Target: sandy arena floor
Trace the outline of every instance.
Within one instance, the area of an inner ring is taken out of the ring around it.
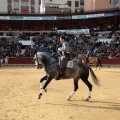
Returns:
[[[92,83],[93,87],[93,91],[91,100],[88,102],[82,100],[82,98],[86,98],[88,94],[88,89],[86,85],[80,80],[79,83],[79,88],[78,90],[71,100],[72,101],[66,101],[66,97],[70,94],[73,89],[73,81],[72,79],[68,80],[63,80],[57,81],[53,80],[48,86],[47,89],[47,93],[43,93],[42,99],[38,100],[37,97],[38,95],[40,90],[39,85],[39,79],[43,76],[45,75],[44,69],[40,70],[38,70],[34,67],[24,67],[26,66],[17,67],[7,66],[9,67],[0,68],[0,120],[108,120],[106,119],[113,120],[120,120],[120,68],[102,68],[101,70],[95,71],[95,68],[93,68],[94,71],[101,81],[102,86],[100,87],[96,86],[91,79],[91,74],[88,80]]]

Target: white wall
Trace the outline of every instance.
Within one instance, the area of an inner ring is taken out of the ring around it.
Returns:
[[[67,0],[51,0],[53,1],[48,0],[44,0],[45,2],[44,3],[57,4],[63,4],[67,3]]]
[[[0,12],[8,12],[7,5],[7,0],[0,0]]]
[[[75,0],[71,0],[71,11],[74,12],[75,10]]]
[[[39,8],[40,10],[39,6],[40,7],[38,4],[38,0],[35,0],[35,13],[39,13]]]

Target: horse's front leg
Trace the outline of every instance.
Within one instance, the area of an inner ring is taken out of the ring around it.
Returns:
[[[51,76],[47,76],[45,78],[47,78],[45,83],[40,91],[39,95],[38,95],[38,99],[40,99],[42,95],[42,92],[44,91],[48,84],[51,82],[51,81],[53,79]],[[43,80],[45,80],[45,79],[42,79],[41,81]],[[43,78],[44,78],[44,77]]]
[[[44,77],[40,79],[40,86],[41,90],[43,87],[43,81],[48,79],[46,78],[49,76],[45,75]]]

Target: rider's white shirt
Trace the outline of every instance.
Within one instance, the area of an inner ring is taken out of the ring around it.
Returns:
[[[66,53],[70,53],[69,48],[69,44],[67,42],[63,42],[65,43],[62,43],[62,47],[58,48],[59,51],[62,52],[63,56],[66,51]]]

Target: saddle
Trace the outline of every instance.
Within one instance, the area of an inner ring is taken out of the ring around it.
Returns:
[[[67,64],[67,66],[65,67],[69,68],[73,68],[73,61],[68,61]]]

